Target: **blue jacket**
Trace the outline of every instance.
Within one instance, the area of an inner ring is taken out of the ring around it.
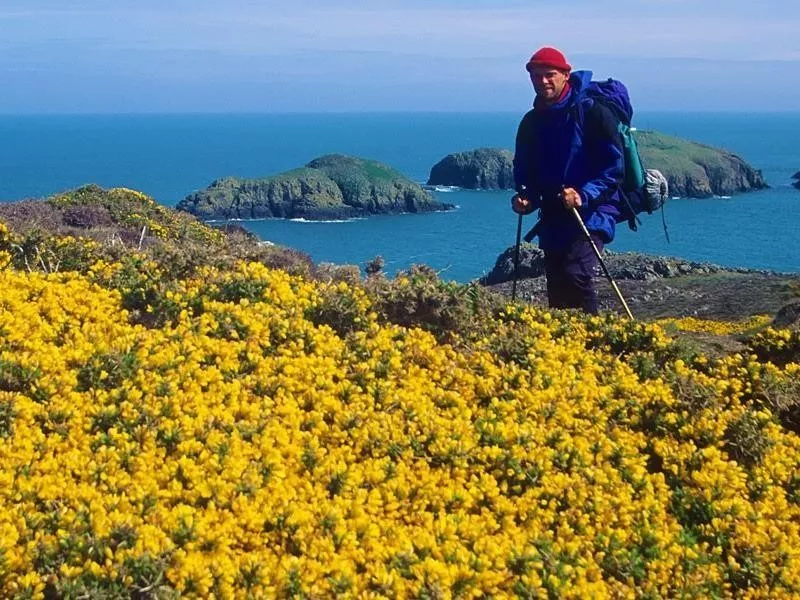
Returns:
[[[539,246],[544,250],[561,251],[567,249],[577,236],[583,235],[571,212],[564,208],[559,195],[563,187],[573,187],[581,193],[582,203],[579,211],[589,231],[598,234],[605,244],[614,239],[616,221],[621,213],[620,187],[624,173],[622,146],[616,119],[608,108],[587,98],[583,93],[591,78],[590,71],[575,71],[570,77],[570,90],[564,99],[552,106],[536,106],[523,117],[518,129],[514,160],[514,176],[517,189],[525,185],[534,210],[540,209]]]

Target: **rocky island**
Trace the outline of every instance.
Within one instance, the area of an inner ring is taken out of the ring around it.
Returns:
[[[176,208],[206,220],[217,219],[301,218],[314,220],[355,218],[375,214],[413,213],[446,210],[454,207],[436,200],[428,191],[390,167],[375,161],[351,156],[333,154],[317,158],[300,168],[269,177],[253,179],[229,177],[214,181],[208,188],[191,194],[177,204]]]
[[[760,171],[753,168],[737,155],[724,150],[656,132],[643,130],[635,132],[641,156],[646,167],[660,170],[668,180],[671,196],[704,198],[716,195],[721,196],[765,188],[767,185]],[[508,149],[494,148],[482,148],[475,150],[448,155],[431,168],[428,185],[454,185],[470,189],[513,189],[513,155]]]
[[[450,154],[435,165],[431,170],[427,185],[449,185],[469,189],[500,190],[514,188],[513,169],[513,153],[507,149],[495,148],[480,148],[475,150]]]
[[[636,137],[642,160],[646,167],[660,170],[668,180],[671,195],[684,197],[703,198],[716,195],[722,196],[768,188],[760,170],[756,170],[736,154],[706,145],[652,131],[636,131]]]

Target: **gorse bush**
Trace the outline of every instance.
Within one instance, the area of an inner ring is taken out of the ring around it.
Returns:
[[[441,280],[433,269],[424,265],[414,265],[407,271],[401,272],[393,279],[370,277],[363,285],[381,322],[421,328],[432,333],[441,341],[454,341],[465,338],[473,339],[481,335],[488,318],[499,313],[506,301],[477,284],[462,285]]]
[[[754,335],[749,341],[748,345],[751,350],[763,360],[768,360],[780,364],[786,364],[792,362],[800,362],[800,327],[784,328],[776,328],[770,327],[765,330]]]
[[[761,364],[754,355],[714,360],[670,358],[671,341],[657,326],[514,306],[489,311],[478,334],[453,332],[451,345],[419,327],[393,325],[368,291],[343,282],[317,283],[251,262],[231,272],[207,267],[156,296],[127,300],[124,290],[146,290],[132,274],[153,267],[134,259],[129,265],[95,265],[87,275],[29,273],[8,268],[0,273],[3,311],[0,321],[0,470],[7,484],[0,488],[0,594],[7,597],[352,596],[368,593],[384,597],[791,596],[799,593],[800,438],[783,423],[775,385],[797,385],[799,366]],[[430,286],[435,300],[456,292],[426,276],[417,282],[382,284],[382,297],[396,303],[392,284],[428,308],[423,293],[403,291],[410,285]],[[144,328],[136,314],[147,300],[169,314]],[[642,377],[634,370],[644,355],[653,358],[657,374]],[[419,322],[434,325],[430,311]],[[145,278],[156,286],[157,270]]]
[[[299,275],[314,275],[314,266],[309,256],[295,250],[260,243],[240,228],[229,226],[215,229],[198,221],[193,216],[164,207],[140,192],[123,188],[104,189],[92,184],[42,201],[0,204],[0,221],[6,221],[0,233],[0,251],[17,269],[50,273],[71,271],[85,273],[99,260],[111,263],[126,260],[134,252],[158,265],[161,279],[170,281],[193,276],[201,267],[214,266],[224,269],[231,268],[236,261],[255,261]]]
[[[712,358],[679,345],[657,325],[507,304],[482,288],[446,283],[421,266],[390,280],[377,274],[359,283],[351,271],[280,270],[259,262],[200,258],[180,275],[148,247],[129,248],[113,261],[100,240],[100,259],[69,272],[27,268],[12,259],[17,234],[2,228],[0,239],[0,514],[0,598],[354,597],[423,598],[788,597],[800,596],[800,441],[797,422],[800,366],[785,355],[775,364],[756,351],[783,334],[767,332],[752,337],[747,352]],[[240,238],[241,252],[267,257]]]

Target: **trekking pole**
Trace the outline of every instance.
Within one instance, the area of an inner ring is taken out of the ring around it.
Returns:
[[[521,237],[523,214],[519,212],[516,236],[514,260],[514,268],[512,290],[512,302],[515,301],[516,292],[518,275],[519,255],[521,241]],[[524,199],[526,191],[526,186],[522,185],[518,191],[518,196]]]
[[[580,215],[574,206],[572,210],[574,216],[580,225],[586,238],[590,242],[595,254],[598,259],[607,278],[611,284],[626,312],[628,317],[632,320],[635,320],[622,294],[604,262],[600,252],[591,237]]]
[[[516,241],[514,259],[514,269],[512,289],[512,302],[515,301],[516,292],[518,275],[519,254],[521,241],[521,235],[523,215],[519,213],[516,236]]]

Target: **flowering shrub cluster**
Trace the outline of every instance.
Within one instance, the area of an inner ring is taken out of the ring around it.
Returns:
[[[753,330],[766,327],[772,320],[772,317],[768,315],[755,315],[750,318],[734,322],[704,319],[694,317],[672,318],[658,320],[657,323],[663,327],[673,327],[680,331],[700,333],[706,333],[716,335],[731,335],[744,334]]]
[[[790,328],[777,328],[769,327],[749,338],[748,344],[752,351],[764,360],[769,360],[781,364],[792,362],[800,362],[800,328],[796,327]]]
[[[106,190],[95,185],[89,185],[69,192],[59,194],[48,199],[50,205],[63,209],[74,209],[78,207],[93,209],[105,209],[108,213],[111,222],[123,227],[131,227],[139,230],[143,229],[162,239],[178,239],[191,240],[209,244],[220,244],[224,236],[220,231],[210,228],[188,214],[169,209],[152,198],[138,191],[125,188],[113,188]]]
[[[203,267],[190,277],[165,283],[160,265],[136,255],[122,262],[98,262],[79,274],[0,270],[0,597],[387,597],[391,598],[788,597],[800,595],[800,440],[794,427],[800,366],[763,362],[755,355],[680,357],[668,336],[657,326],[508,305],[447,345],[403,316],[404,327],[393,323],[358,284],[314,282],[254,263],[239,263],[234,271]],[[411,280],[393,295],[416,298]],[[430,306],[417,297],[418,312]]]
[[[10,264],[21,271],[53,273],[72,271],[86,274],[99,260],[109,264],[121,263],[123,271],[132,276],[142,262],[157,265],[159,286],[163,288],[176,279],[194,275],[199,267],[210,264],[227,270],[238,260],[256,261],[292,272],[306,275],[316,272],[309,256],[295,250],[272,245],[261,244],[241,227],[226,225],[223,230],[210,227],[189,215],[158,204],[155,200],[137,191],[123,188],[103,189],[93,184],[42,200],[0,204],[0,251],[0,266]],[[339,269],[327,268],[323,275],[336,275]]]

